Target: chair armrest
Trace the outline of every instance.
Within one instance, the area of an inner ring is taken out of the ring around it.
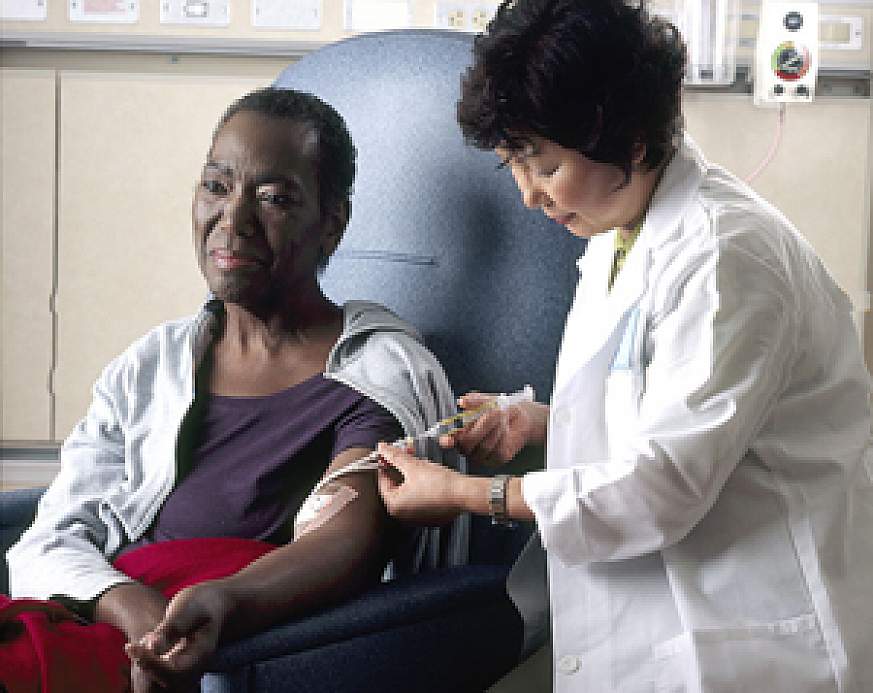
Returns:
[[[0,492],[0,593],[8,594],[8,568],[5,556],[7,550],[17,541],[21,534],[31,523],[35,515],[38,501],[44,492],[45,488],[32,488],[6,491]]]
[[[451,612],[462,611],[506,600],[505,584],[509,565],[470,565],[401,578],[378,586],[354,599],[307,617],[275,627],[265,632],[224,646],[215,655],[209,666],[209,671],[228,671],[246,664],[311,650],[333,643],[422,622]]]
[[[26,528],[32,520],[35,514],[38,501],[45,492],[45,488],[28,488],[3,491],[0,491],[0,529],[16,527]]]

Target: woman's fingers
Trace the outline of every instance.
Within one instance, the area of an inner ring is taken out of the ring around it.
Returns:
[[[144,646],[138,643],[126,643],[124,650],[132,662],[131,676],[135,683],[133,687],[135,693],[149,689],[148,683],[152,682],[161,687],[167,687],[170,682],[170,675],[160,657]]]
[[[456,447],[464,454],[477,461],[481,461],[480,456],[488,455],[495,446],[495,437],[499,438],[503,425],[503,411],[493,411],[485,414],[469,427],[454,434]]]
[[[408,461],[413,459],[409,452],[389,444],[383,442],[378,445],[377,450],[382,460],[402,472]]]
[[[476,391],[471,391],[458,398],[458,406],[463,409],[472,409],[486,404],[494,398],[495,394],[483,393]]]
[[[169,683],[166,681],[158,679],[140,666],[138,661],[134,660],[131,665],[130,672],[130,686],[128,690],[132,693],[154,693],[157,691],[167,691]]]
[[[381,442],[377,449],[383,461],[383,465],[379,470],[377,476],[377,484],[384,501],[388,504],[391,498],[396,495],[404,479],[403,469],[406,464],[404,457],[409,455],[398,448]]]
[[[213,639],[204,633],[203,637],[182,638],[161,657],[171,671],[178,672],[192,672],[199,668],[206,656],[214,650]]]
[[[455,447],[456,443],[455,438],[455,434],[446,434],[438,437],[438,443],[442,448],[447,449],[451,449]]]
[[[481,453],[477,461],[489,465],[496,465],[501,461],[499,451],[499,447],[503,434],[503,429],[499,426],[492,429],[484,438],[480,446]]]
[[[130,643],[125,646],[125,650],[129,657],[150,677],[162,685],[169,685],[174,675],[189,673],[196,670],[206,656],[214,649],[211,645],[211,638],[207,637],[182,637],[175,641],[164,651],[159,654],[139,643]]]
[[[418,524],[441,525],[453,519],[459,511],[454,505],[452,494],[452,479],[456,473],[436,463],[418,459],[401,450],[380,444],[379,451],[385,461],[385,467],[379,471],[379,489],[388,512],[397,519]]]

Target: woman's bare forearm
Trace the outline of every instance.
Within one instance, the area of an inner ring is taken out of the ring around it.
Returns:
[[[231,604],[225,637],[233,638],[261,630],[345,599],[380,580],[386,561],[388,519],[377,490],[374,475],[364,472],[341,477],[339,483],[354,491],[353,499],[321,526],[304,534],[294,541],[263,556],[234,575],[223,580],[223,588],[227,590]],[[366,450],[352,448],[338,457],[333,466],[338,468],[364,455]]]
[[[224,638],[233,639],[266,629],[278,623],[284,622],[343,600],[370,586],[379,582],[385,563],[381,543],[352,536],[344,538],[333,532],[316,531],[293,543],[283,546],[260,558],[249,566],[223,581],[233,604],[225,629]]]
[[[119,629],[131,640],[136,640],[155,626],[163,617],[168,601],[159,591],[137,582],[126,582],[111,587],[99,597],[96,603],[94,614],[96,621],[109,624]]]

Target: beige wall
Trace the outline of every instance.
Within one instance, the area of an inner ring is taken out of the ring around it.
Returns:
[[[789,105],[786,110],[780,144],[772,161],[752,183],[752,187],[786,214],[811,243],[855,306],[859,328],[862,323],[867,300],[867,255],[869,228],[870,129],[871,103],[865,99],[820,99],[812,104]],[[685,111],[688,130],[697,140],[709,159],[744,177],[752,173],[771,147],[777,127],[776,109],[754,107],[747,96],[695,93],[685,95]]]

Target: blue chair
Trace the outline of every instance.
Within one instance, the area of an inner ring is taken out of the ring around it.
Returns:
[[[450,32],[408,30],[359,36],[315,51],[282,72],[275,85],[313,92],[336,107],[346,119],[360,155],[352,218],[344,239],[323,277],[323,287],[333,300],[366,299],[381,302],[417,326],[443,364],[455,390],[510,391],[532,383],[541,401],[548,399],[563,321],[577,279],[574,260],[585,246],[542,215],[525,209],[508,171],[497,171],[497,157],[466,146],[455,120],[460,77],[471,58],[472,36]],[[299,691],[425,693],[429,691],[483,691],[519,661],[522,625],[504,591],[507,572],[533,527],[526,524],[513,530],[491,527],[487,519],[475,518],[471,529],[469,565],[400,578],[326,611],[223,647],[216,655],[201,687],[208,692]],[[4,494],[0,514],[3,548],[25,526],[33,512],[33,494]],[[543,464],[534,452],[510,466],[515,473]]]

